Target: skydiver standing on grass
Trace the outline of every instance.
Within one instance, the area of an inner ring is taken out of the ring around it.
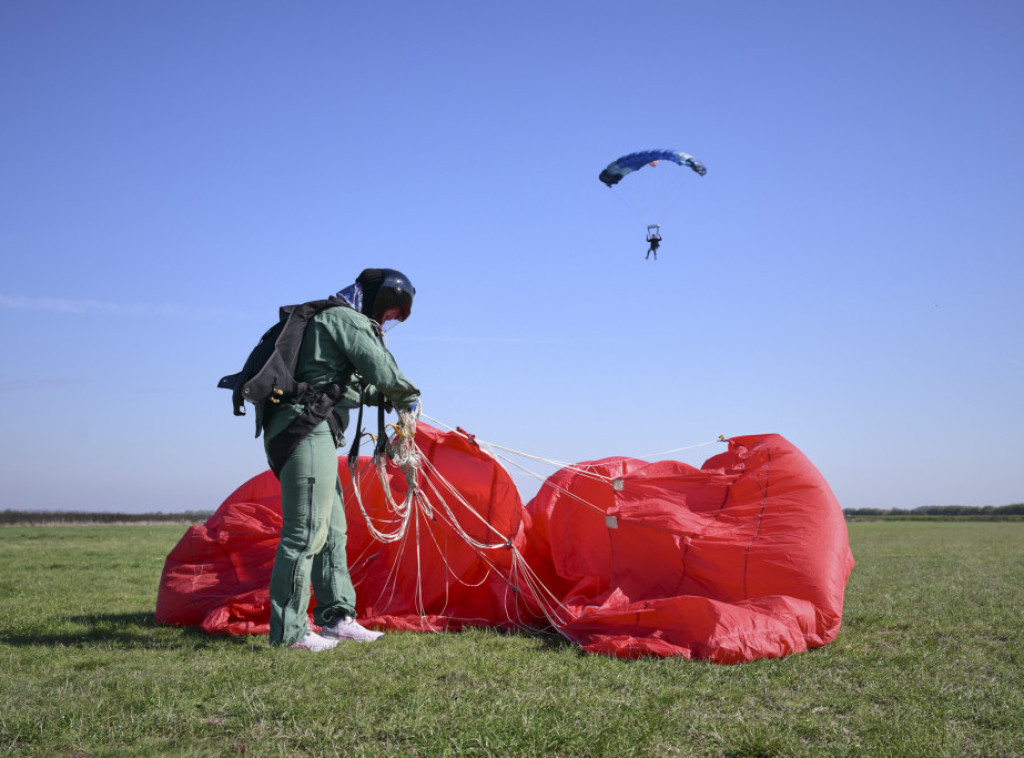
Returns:
[[[280,472],[283,524],[270,582],[270,644],[320,651],[330,649],[343,639],[374,641],[384,634],[363,628],[355,619],[356,596],[346,560],[347,527],[338,468],[337,448],[345,444],[343,433],[348,424],[349,410],[362,404],[390,404],[402,414],[417,414],[420,391],[404,376],[383,341],[382,326],[389,321],[405,321],[410,314],[415,289],[407,277],[393,269],[365,269],[353,284],[336,295],[352,307],[331,307],[312,317],[303,337],[294,378],[318,389],[336,384],[345,388],[329,419],[318,424],[282,463],[271,458],[305,406],[264,403],[265,448],[272,468]],[[316,601],[314,621],[323,628],[319,635],[309,627],[307,618],[311,582]]]

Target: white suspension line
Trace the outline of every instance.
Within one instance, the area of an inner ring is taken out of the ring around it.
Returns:
[[[428,530],[428,534],[442,560],[448,576],[452,577],[455,581],[467,587],[481,586],[486,579],[486,575],[481,581],[476,584],[472,584],[461,579],[452,568],[442,547],[438,542],[432,530]],[[457,523],[451,522],[444,518],[444,514],[440,511],[436,511],[443,522],[454,529],[455,533],[474,548],[474,552],[478,557],[486,562],[492,569],[494,564],[489,561],[485,555],[482,555]]]
[[[412,438],[401,435],[403,471],[409,486],[402,502],[398,503],[393,496],[383,458],[367,464],[353,479],[352,487],[371,536],[379,542],[395,544],[396,556],[378,596],[378,602],[389,596],[380,610],[384,613],[394,600],[399,578],[399,567],[412,539],[415,543],[416,574],[413,603],[416,611],[424,622],[428,616],[422,576],[424,569],[423,539],[433,546],[442,563],[445,577],[443,607],[433,614],[451,621],[458,621],[445,615],[451,596],[450,592],[452,580],[466,587],[481,586],[494,571],[506,582],[506,609],[511,598],[518,612],[508,615],[509,622],[516,626],[527,626],[513,621],[523,616],[518,610],[520,603],[537,608],[552,627],[561,628],[577,616],[543,583],[512,543],[512,537],[505,535],[485,518],[427,458]],[[505,453],[546,465],[573,471],[577,476],[611,484],[615,478],[594,472],[591,468],[533,455],[479,439],[430,416],[422,415],[440,426],[463,436],[496,459],[552,486],[562,495],[601,514],[605,511],[559,485],[552,484],[543,476],[509,457]],[[472,584],[456,574],[437,535],[421,518],[440,521],[473,550],[485,568],[479,581]],[[384,519],[380,527],[373,523],[362,500],[361,489],[374,474],[382,487],[386,508],[395,518]],[[501,541],[492,543],[484,542],[472,536],[461,523],[449,504],[451,497]],[[510,549],[511,565],[506,573],[487,553],[498,549]],[[645,457],[655,457],[723,442],[724,438],[653,454]],[[416,481],[417,470],[421,471],[423,481]],[[742,528],[741,524],[726,529]],[[715,528],[707,532],[721,532]]]
[[[643,459],[656,458],[674,453],[690,450],[715,444],[728,442],[724,436],[721,436],[717,439],[682,447],[649,454],[642,456]]]
[[[444,509],[458,530],[461,536],[473,545],[482,549],[496,549],[508,545],[511,539],[487,521],[436,468],[424,455],[423,462],[431,475],[426,478],[427,483],[439,499]],[[459,523],[443,495],[438,489],[434,479],[438,481],[457,501],[461,505],[476,517],[479,522],[500,538],[501,542],[494,544],[482,543],[471,537]]]
[[[463,436],[473,442],[491,449],[498,449],[525,458],[557,468],[575,468],[575,464],[554,459],[537,456],[500,445],[482,440],[456,427],[452,427],[427,414],[423,413],[422,417],[427,418],[450,431]],[[595,478],[600,478],[600,477],[594,474]]]
[[[495,455],[495,457],[505,462],[509,465],[519,469],[542,481],[543,485],[551,487],[564,496],[603,515],[606,512],[601,508],[580,497],[562,486],[554,484],[549,481],[549,477],[543,477],[534,473],[520,464],[502,455]],[[611,480],[606,477],[595,477],[595,479],[602,481],[606,481],[610,484]]]
[[[573,616],[540,581],[507,536],[487,521],[458,491],[422,453],[418,450],[425,471],[424,482],[437,498],[439,503],[429,504],[430,498],[422,489],[416,501],[425,504],[467,544],[471,547],[487,569],[477,585],[473,585],[458,577],[448,561],[444,551],[431,530],[426,530],[444,565],[446,576],[466,587],[482,585],[492,572],[496,572],[517,597],[517,603],[523,592],[527,591],[546,619],[556,628],[566,623],[563,618]],[[497,543],[489,544],[477,540],[465,530],[450,507],[441,489],[446,491],[502,540]],[[486,551],[509,548],[512,558],[511,571],[521,580],[517,583],[500,571],[494,561],[486,555]],[[417,517],[415,526],[417,547],[417,577],[416,596],[417,610],[422,618],[428,614],[422,594],[422,561],[420,552],[419,521]],[[445,582],[445,608],[450,598],[450,584]],[[422,516],[422,510],[417,507],[417,513]]]
[[[475,444],[485,447],[492,456],[521,471],[549,486],[553,487],[561,494],[599,513],[604,514],[604,510],[569,491],[563,487],[550,483],[549,478],[537,473],[518,462],[494,451],[501,450],[525,458],[563,469],[574,471],[578,476],[611,485],[615,478],[596,473],[587,467],[532,455],[503,446],[481,440],[457,428],[452,427],[426,414],[421,414],[425,417],[450,430],[465,437]]]
[[[434,478],[438,480],[466,507],[479,517],[479,515],[454,487],[424,456],[423,461],[431,467],[431,476],[425,477],[428,483],[442,503],[443,509],[437,513],[446,515],[452,520],[444,519],[474,550],[480,559],[486,563],[492,571],[496,569],[494,562],[479,551],[507,548],[512,552],[512,572],[520,576],[521,580],[518,584],[499,571],[498,574],[517,595],[521,596],[523,588],[527,589],[543,614],[554,627],[568,623],[561,620],[556,609],[571,617],[573,616],[541,582],[509,539],[485,520],[480,518],[490,529],[502,537],[503,541],[499,544],[487,545],[476,540],[461,526],[442,495],[438,490]],[[449,575],[454,576],[449,567]]]

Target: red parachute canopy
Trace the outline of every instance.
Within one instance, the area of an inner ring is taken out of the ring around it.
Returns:
[[[343,486],[348,527],[347,550],[351,575],[357,590],[357,612],[363,624],[398,629],[457,629],[467,624],[496,626],[516,616],[507,578],[512,561],[511,540],[520,532],[521,501],[512,480],[498,462],[461,434],[446,434],[420,423],[415,440],[432,470],[421,475],[432,507],[414,507],[401,539],[383,543],[374,537],[369,526],[386,535],[398,534],[401,521],[389,506],[382,486],[368,458],[359,460],[363,512],[352,491],[347,459],[339,458],[339,475]],[[157,599],[156,621],[162,624],[200,626],[209,633],[260,634],[269,632],[269,582],[281,526],[280,484],[269,469],[236,489],[204,525],[191,527],[166,559]],[[388,465],[388,485],[395,499],[402,501],[407,487],[403,474]],[[449,482],[453,491],[433,492],[440,482]]]
[[[787,655],[832,642],[840,628],[845,584],[853,565],[844,517],[826,481],[804,455],[778,434],[732,438],[727,452],[709,459],[700,469],[672,460],[649,464],[634,459],[614,458],[583,464],[556,473],[527,508],[524,557],[573,618],[558,630],[588,651],[633,658],[642,655],[678,655],[727,663]]]
[[[697,468],[673,461],[648,464],[634,459],[612,458],[567,467],[551,476],[525,510],[505,469],[464,434],[446,433],[420,423],[415,440],[427,460],[419,475],[422,498],[416,498],[405,528],[372,469],[361,462],[362,509],[352,493],[347,465],[339,465],[349,525],[348,555],[358,598],[357,612],[365,625],[395,629],[456,629],[466,626],[551,625],[588,651],[625,657],[677,655],[730,663],[787,655],[831,642],[839,631],[846,580],[853,566],[842,511],[823,477],[795,447],[777,434],[729,439],[729,450]],[[268,584],[280,526],[280,492],[272,473],[264,472],[235,491],[204,526],[191,527],[167,558],[157,600],[156,621],[167,624],[197,625],[212,633],[266,633],[269,619]],[[405,478],[389,465],[388,485],[399,502],[405,494]]]

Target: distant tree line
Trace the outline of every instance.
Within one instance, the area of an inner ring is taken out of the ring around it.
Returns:
[[[0,513],[0,525],[41,525],[64,524],[106,524],[157,523],[175,523],[196,524],[203,523],[212,515],[214,511],[189,511],[174,513],[165,513],[161,512],[140,514],[97,512],[59,511],[23,511],[7,509]]]
[[[899,509],[895,508],[887,510],[874,508],[844,509],[844,513],[847,518],[861,520],[877,518],[896,520],[1016,520],[1024,518],[1024,503],[999,506],[961,506],[957,505],[941,506],[923,506],[912,509]]]
[[[0,525],[93,524],[168,523],[202,524],[213,515],[213,511],[188,511],[172,513],[159,512],[138,514],[98,512],[62,511],[25,511],[6,509],[0,513]],[[923,506],[912,509],[887,509],[872,508],[844,509],[843,514],[850,520],[870,520],[875,519],[900,520],[1024,520],[1024,503],[1002,506]]]

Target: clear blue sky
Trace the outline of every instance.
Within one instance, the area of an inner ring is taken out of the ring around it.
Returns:
[[[4,355],[1,363],[0,508],[162,511],[214,508],[239,484],[265,468],[261,445],[215,381],[237,369],[280,305],[332,295],[366,266],[391,266],[407,273],[419,289],[412,319],[390,333],[390,348],[422,392],[425,413],[507,447],[569,462],[620,454],[643,457],[725,436],[778,432],[802,449],[827,477],[844,508],[1004,504],[1023,501],[1024,250],[1024,4],[1017,2],[595,2],[587,3],[93,2],[8,0],[0,5],[0,326]],[[597,181],[599,170],[621,154],[650,147],[692,152],[708,166],[707,177],[679,170],[678,198],[660,220],[665,238],[657,263],[644,260],[646,218]],[[720,449],[713,445],[671,456],[697,464]]]

